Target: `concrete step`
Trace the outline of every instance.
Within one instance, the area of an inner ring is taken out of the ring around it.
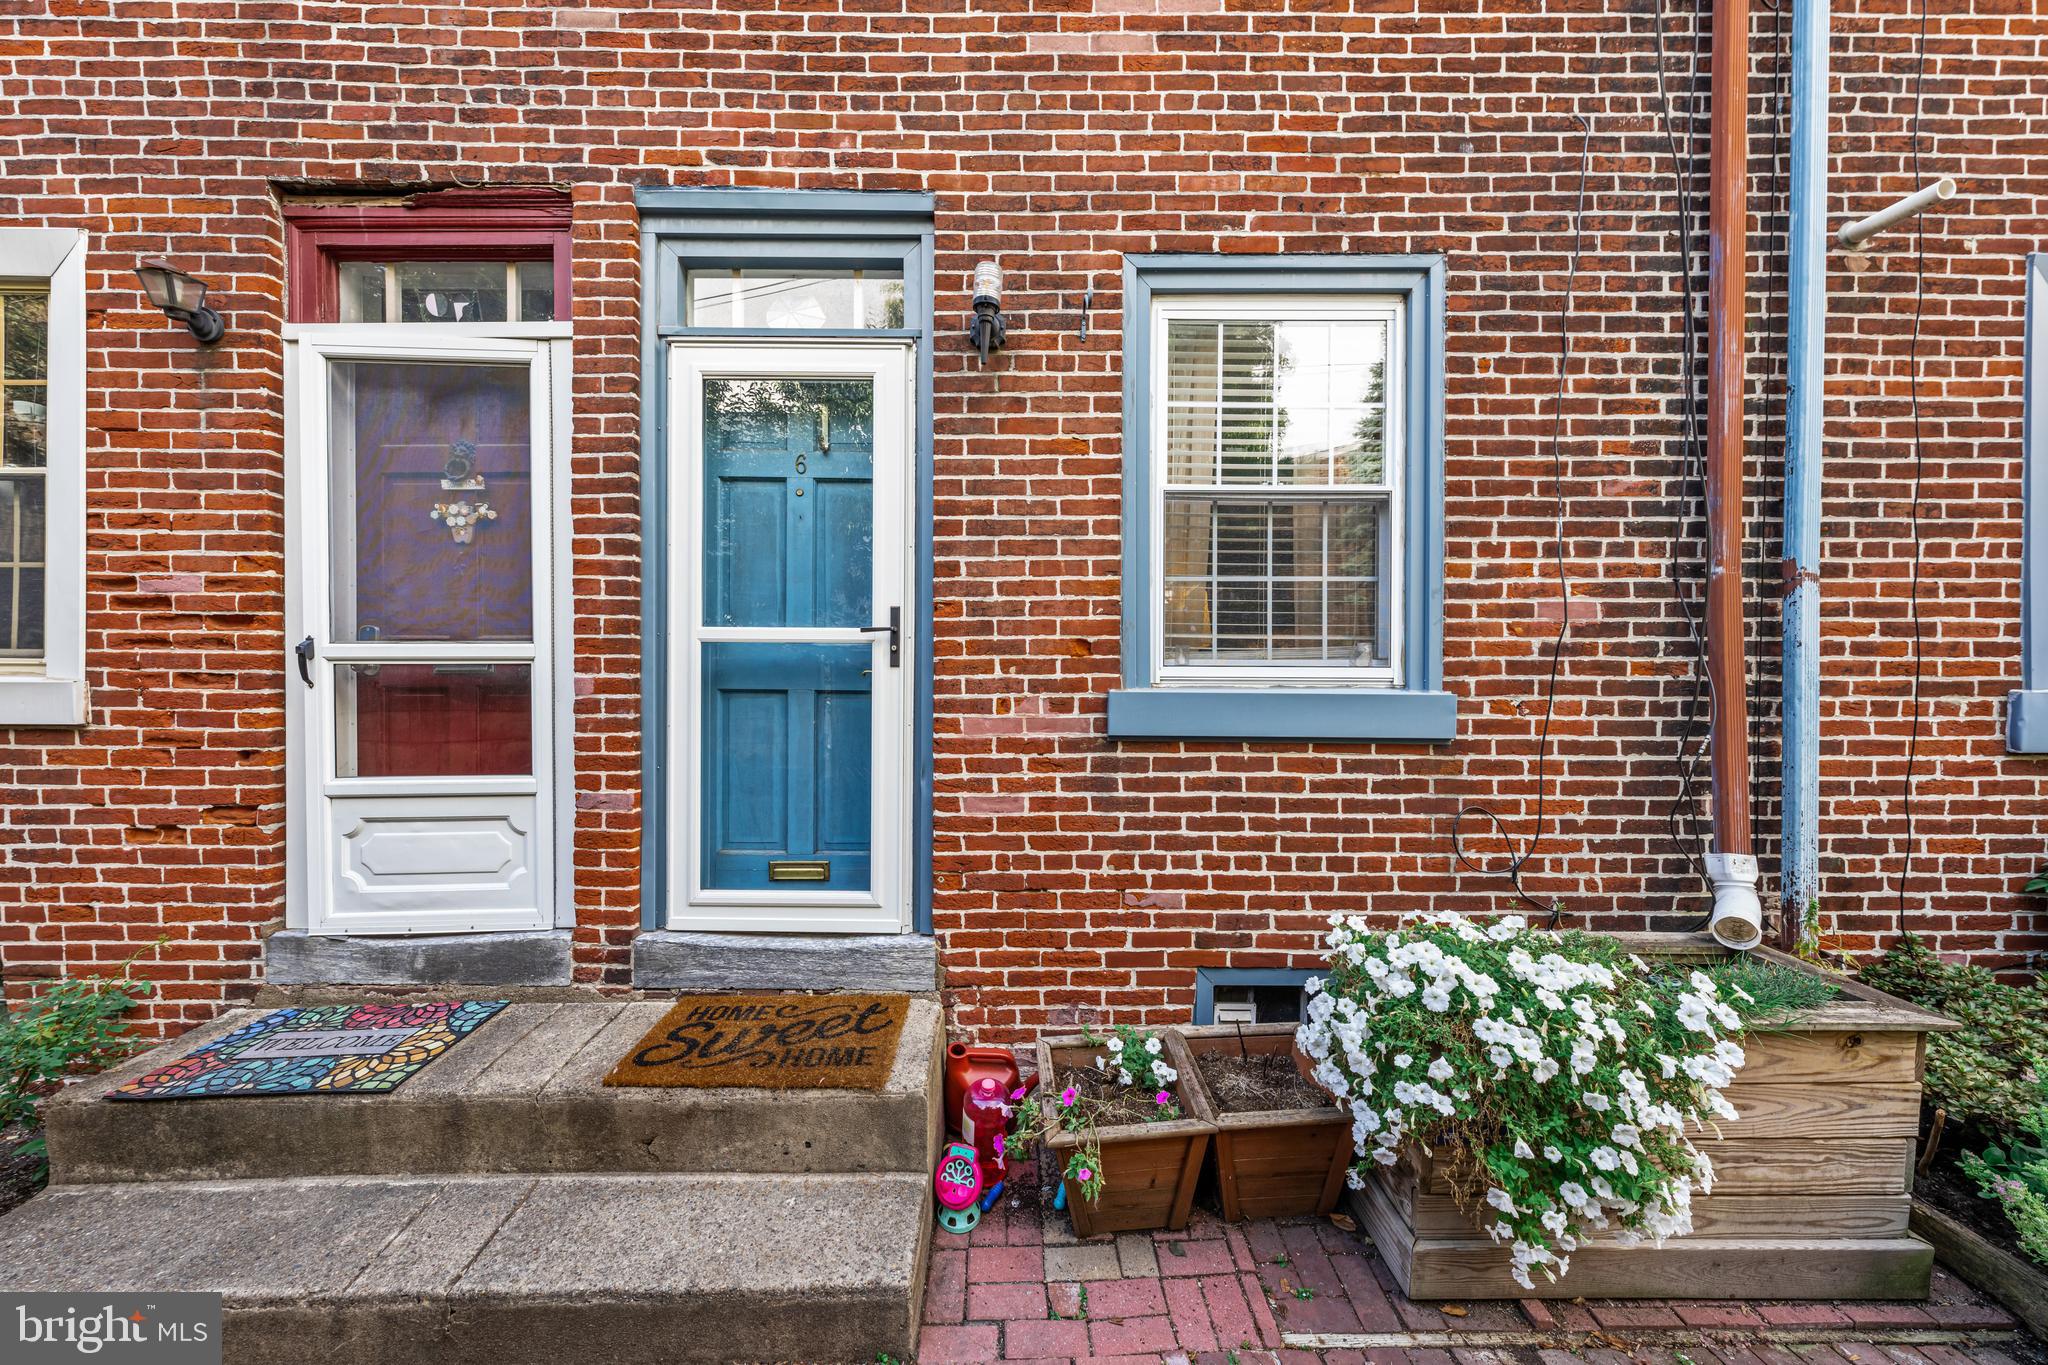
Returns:
[[[9,1292],[209,1291],[224,1294],[224,1356],[229,1365],[302,1365],[309,1361],[359,1361],[390,1365],[644,1365],[677,1360],[867,1361],[910,1358],[932,1221],[925,1175],[446,1176],[54,1186],[0,1220],[0,1263]]]
[[[260,1012],[242,1009],[73,1088],[47,1106],[46,1119],[53,1183],[283,1178],[292,1176],[598,1172],[927,1173],[934,1167],[941,1127],[943,1036],[938,1004],[914,999],[891,1076],[879,1091],[602,1087],[601,1078],[666,1011],[664,1002],[514,1003],[389,1094],[218,1098],[141,1102],[104,1100],[106,1091],[247,1023]]]

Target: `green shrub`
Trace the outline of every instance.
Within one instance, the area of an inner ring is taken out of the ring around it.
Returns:
[[[2003,1146],[1990,1145],[1982,1153],[1965,1153],[1959,1162],[1964,1172],[1974,1179],[1984,1197],[1998,1201],[2014,1229],[2022,1250],[2034,1261],[2048,1266],[2048,1086],[2044,1086],[2037,1098],[2036,1107],[2023,1119],[2021,1135]]]
[[[148,983],[132,979],[130,958],[118,978],[67,978],[52,982],[19,1007],[0,1011],[0,1129],[34,1121],[40,1094],[75,1068],[100,1068],[134,1051],[137,1043],[123,1016],[155,989]],[[43,1143],[38,1136],[26,1148],[39,1154]]]
[[[1950,1119],[2002,1137],[2022,1130],[2040,1103],[2040,1083],[2048,1078],[2048,991],[2036,984],[2020,988],[2000,982],[1986,969],[1941,961],[1919,937],[1908,935],[1878,960],[1864,966],[1860,974],[1866,983],[1955,1019],[1967,1026],[1960,1032],[1928,1035],[1925,1084],[1928,1101],[1946,1110]]]

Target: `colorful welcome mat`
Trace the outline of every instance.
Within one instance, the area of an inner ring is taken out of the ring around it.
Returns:
[[[262,1016],[220,1040],[108,1092],[109,1100],[146,1100],[236,1096],[389,1092],[504,1008],[507,1001],[462,1001],[418,1004],[340,1005],[281,1009]]]
[[[879,1089],[889,1076],[911,1000],[907,995],[701,995],[682,997],[603,1080],[609,1086]]]

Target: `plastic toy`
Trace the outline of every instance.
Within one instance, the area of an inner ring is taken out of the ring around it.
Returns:
[[[1016,1060],[1009,1050],[997,1047],[977,1047],[955,1041],[947,1049],[944,1091],[944,1119],[949,1135],[961,1135],[965,1101],[970,1088],[980,1079],[994,1080],[999,1096],[1006,1097],[1019,1087],[1020,1075]]]
[[[965,1143],[952,1142],[942,1152],[934,1179],[935,1196],[938,1204],[937,1221],[946,1231],[963,1234],[972,1230],[981,1219],[984,1184],[976,1150]]]

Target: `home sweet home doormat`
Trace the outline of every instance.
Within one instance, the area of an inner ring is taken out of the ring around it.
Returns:
[[[153,1100],[216,1097],[389,1092],[505,1008],[506,1000],[408,1004],[349,1004],[281,1009],[265,1014],[225,1037],[109,1091],[109,1100]]]
[[[911,1002],[907,995],[686,995],[619,1061],[603,1082],[610,1086],[880,1089],[889,1075]]]

